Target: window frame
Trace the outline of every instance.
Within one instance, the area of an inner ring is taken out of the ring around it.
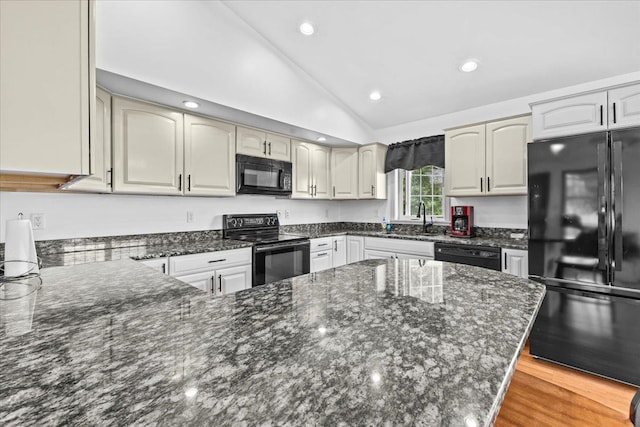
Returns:
[[[394,188],[394,221],[410,223],[421,223],[423,218],[412,215],[402,215],[404,205],[407,203],[407,199],[403,200],[403,178],[405,177],[410,178],[411,171],[400,169],[395,169],[393,177],[395,181]],[[444,168],[440,168],[443,172],[443,185],[442,204],[443,214],[440,216],[433,216],[433,220],[434,224],[448,224],[448,215],[450,204],[450,198],[444,194]],[[430,215],[427,217],[429,222],[431,218]],[[406,182],[412,182],[408,178]]]

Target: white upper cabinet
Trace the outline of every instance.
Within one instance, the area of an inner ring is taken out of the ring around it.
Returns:
[[[292,198],[304,198],[325,199],[329,198],[329,170],[330,148],[310,143],[292,140],[292,163],[293,181]]]
[[[640,126],[640,83],[635,85],[627,86],[609,90],[608,92],[609,112],[608,116],[609,120],[609,128],[614,129],[633,126]]]
[[[68,187],[68,189],[76,191],[103,192],[111,192],[111,186],[111,98],[110,94],[100,88],[96,88],[96,106],[95,127],[91,141],[90,148],[91,175],[81,179]]]
[[[533,121],[533,139],[541,139],[607,130],[607,93],[604,91],[567,98],[532,105]]]
[[[113,191],[120,193],[138,193],[179,195],[183,193],[184,180],[183,173],[183,115],[178,112],[150,104],[117,97],[112,97],[113,139]]]
[[[184,119],[184,162],[186,181],[184,188],[184,195],[219,196],[235,196],[235,141],[236,133],[234,125],[227,123],[185,114]]]
[[[450,196],[472,196],[515,195],[527,193],[527,144],[531,139],[531,116],[528,115],[445,131],[445,195]]]
[[[236,153],[252,156],[275,159],[276,160],[291,161],[291,146],[290,139],[284,136],[268,133],[264,131],[256,129],[237,126],[237,132]]]
[[[485,184],[485,124],[445,131],[445,195],[450,196],[459,196],[480,195],[484,194]]]
[[[357,199],[358,195],[358,148],[333,148],[331,151],[331,179],[332,187],[331,198],[336,199]]]
[[[387,147],[384,144],[374,144],[363,146],[358,149],[359,157],[359,184],[358,197],[361,199],[386,199],[386,175],[384,172],[384,164]]]
[[[9,173],[71,175],[90,175],[90,165],[89,148],[95,100],[94,28],[94,2],[86,0],[64,1],[24,1],[2,0],[0,4],[0,50],[2,54],[0,65],[0,171]]]
[[[527,143],[532,140],[531,116],[529,115],[486,124],[486,185],[487,194],[501,195],[527,194]]]

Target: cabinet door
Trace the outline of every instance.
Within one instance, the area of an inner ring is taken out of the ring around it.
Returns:
[[[96,88],[96,106],[95,127],[90,144],[90,168],[92,175],[85,177],[67,188],[76,191],[103,192],[111,192],[111,98],[110,94],[100,88]]]
[[[112,105],[113,117],[113,191],[120,193],[144,193],[178,195],[182,194],[183,183],[183,117],[181,113],[153,105],[123,98],[113,97]]]
[[[291,142],[289,138],[279,135],[272,134],[266,133],[267,151],[267,157],[277,160],[287,161],[291,161]]]
[[[332,257],[333,267],[338,267],[346,264],[347,262],[346,236],[337,236],[333,238],[333,255]]]
[[[237,128],[236,151],[239,154],[260,157],[267,157],[267,150],[266,135],[264,131],[250,128],[246,128],[238,126]]]
[[[375,183],[374,179],[375,175],[376,159],[376,154],[374,146],[367,146],[359,148],[359,186],[358,197],[360,198],[367,199],[374,198],[375,187]]]
[[[0,53],[0,170],[9,172],[40,173],[63,175],[87,175],[91,173],[89,165],[90,123],[93,119],[93,109],[95,93],[95,70],[93,38],[94,24],[93,3],[87,0],[75,1],[13,1],[1,0],[0,5]]]
[[[364,258],[365,260],[374,259],[383,259],[396,258],[396,254],[393,252],[380,251],[378,250],[365,249],[364,252]]]
[[[209,294],[214,294],[217,290],[218,286],[216,272],[212,270],[198,273],[179,276],[174,276],[176,279],[203,291]]]
[[[250,265],[220,269],[216,270],[218,287],[215,291],[219,294],[227,294],[234,293],[238,291],[250,288],[252,281],[252,266]]]
[[[160,272],[164,274],[169,274],[169,269],[168,258],[164,257],[162,258],[152,259],[140,261],[140,263],[145,265]]]
[[[331,248],[320,252],[315,252],[310,254],[310,271],[311,273],[327,269],[332,268],[333,264],[332,255],[332,249]]]
[[[472,196],[484,194],[486,189],[485,176],[485,124],[445,131],[445,192],[447,196]]]
[[[531,141],[531,116],[526,116],[494,122],[486,123],[486,195],[508,195],[527,194],[527,143]]]
[[[634,126],[640,126],[640,84],[630,86],[626,86],[608,91],[609,111],[608,117],[609,119],[609,129],[613,129]]]
[[[607,92],[603,91],[532,105],[533,129],[533,140],[562,136],[573,135],[607,130]]]
[[[321,199],[330,199],[329,171],[330,165],[330,148],[318,145],[312,145],[312,171],[314,190],[314,198]]]
[[[189,115],[184,115],[184,145],[186,185],[184,185],[184,195],[231,196],[235,195],[235,126],[231,124]]]
[[[364,258],[364,238],[360,236],[346,236],[347,248],[347,263],[352,263],[362,261]]]
[[[358,195],[358,152],[357,148],[335,148],[331,150],[331,173],[332,193],[331,195],[333,199],[357,199]]]
[[[312,154],[311,145],[307,143],[298,141],[293,141],[293,154],[292,171],[293,175],[292,192],[292,198],[312,198],[312,178],[311,174],[312,170]]]
[[[523,278],[528,278],[528,252],[524,250],[508,249],[503,248],[502,253],[503,259],[502,272],[508,273]]]

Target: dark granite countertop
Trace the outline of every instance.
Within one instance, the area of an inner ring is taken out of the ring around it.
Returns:
[[[335,230],[337,231],[315,232],[311,233],[297,232],[295,233],[311,238],[318,238],[343,235],[349,235],[412,240],[453,243],[468,245],[485,246],[527,250],[528,244],[527,239],[516,239],[501,237],[481,237],[465,238],[455,237],[438,233],[420,234],[398,233],[388,233],[380,231],[365,231],[343,230]]]
[[[0,424],[5,425],[327,425],[424,425],[428,426],[491,425],[498,411],[520,353],[543,297],[545,287],[530,281],[486,269],[448,263],[400,259],[364,261],[219,297],[210,297],[191,287],[131,260],[42,269],[43,288],[26,297],[0,303],[0,361]]]
[[[160,244],[151,246],[145,246],[139,254],[131,256],[132,259],[139,260],[171,256],[185,255],[210,252],[229,250],[244,248],[254,246],[251,242],[227,239],[212,239],[212,240],[195,244],[191,243],[186,244],[184,243]]]

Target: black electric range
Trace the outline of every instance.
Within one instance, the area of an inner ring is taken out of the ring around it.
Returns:
[[[257,286],[299,275],[309,273],[310,269],[309,239],[303,236],[291,234],[280,233],[278,215],[274,214],[243,214],[223,215],[223,238],[253,242],[253,275],[252,285]]]

